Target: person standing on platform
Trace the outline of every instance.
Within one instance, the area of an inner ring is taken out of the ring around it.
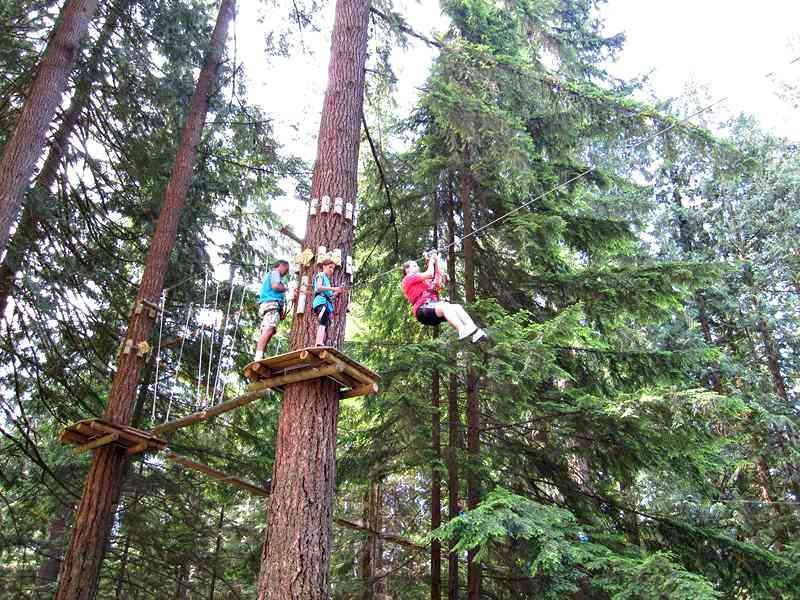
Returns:
[[[312,309],[316,316],[319,322],[316,339],[316,346],[322,346],[325,344],[326,332],[331,323],[331,317],[334,312],[334,299],[341,294],[345,289],[341,286],[333,286],[331,281],[336,265],[333,260],[328,259],[322,262],[320,271],[315,278],[314,283],[314,299],[312,305]]]
[[[284,260],[279,260],[274,263],[273,268],[269,271],[264,279],[258,298],[259,306],[259,315],[261,319],[260,334],[256,347],[254,360],[258,361],[263,358],[265,348],[275,333],[279,323],[284,316],[285,300],[287,285],[285,278],[289,270],[289,263]]]

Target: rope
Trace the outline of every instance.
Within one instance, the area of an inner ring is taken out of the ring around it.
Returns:
[[[200,396],[200,384],[202,377],[202,360],[203,354],[204,326],[202,320],[203,313],[206,311],[207,299],[208,267],[206,267],[205,272],[203,292],[203,306],[201,314],[199,316],[198,322],[200,329],[200,346],[198,366],[197,384],[195,398],[195,410],[197,407],[197,402]]]
[[[236,320],[232,342],[229,347],[228,358],[229,361],[232,358],[234,350],[235,350],[241,316],[243,308],[244,299],[247,293],[247,287],[246,284],[243,288]]]
[[[475,229],[468,234],[437,250],[440,254],[458,245],[465,239],[475,236],[479,233],[499,223],[536,202],[568,185],[577,181],[609,164],[615,157],[610,157],[546,191],[484,225]],[[643,145],[700,115],[710,110],[716,106],[728,100],[730,96],[724,96],[689,115],[623,148],[624,151],[629,152]],[[395,272],[397,268],[393,268],[362,281],[353,283],[352,289],[360,286],[382,278]],[[800,55],[789,62],[787,67],[800,62]],[[770,77],[776,73],[774,71],[764,75],[764,77]],[[417,260],[424,259],[424,256],[416,259]]]
[[[188,327],[192,309],[191,303],[187,312],[186,322],[182,331],[182,338],[178,356],[177,365],[175,371],[175,380],[170,389],[169,403],[164,422],[168,422],[174,397],[175,388],[178,384],[178,378],[180,371],[182,356],[187,336],[188,336]]]
[[[210,340],[209,357],[207,369],[206,385],[206,389],[204,402],[207,405],[209,401],[210,383],[211,374],[214,350],[214,340],[216,332],[216,328],[210,330]],[[216,323],[216,317],[218,310],[218,302],[220,285],[217,281],[213,312],[214,316],[214,320]]]
[[[166,300],[166,292],[162,292],[161,303],[160,302],[161,309],[160,322],[157,347],[154,389],[152,410],[151,417],[151,421],[155,421],[156,404],[157,400],[158,390],[159,376],[160,358],[162,338],[164,319]]]
[[[212,400],[216,400],[217,389],[220,378],[221,368],[224,356],[224,345],[230,313],[234,292],[235,286],[233,283],[233,273],[231,276],[231,288],[223,327],[221,335],[221,343],[214,384],[212,396]]]

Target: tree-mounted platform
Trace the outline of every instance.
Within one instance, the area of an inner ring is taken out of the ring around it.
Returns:
[[[251,382],[249,389],[253,391],[269,388],[282,392],[287,384],[326,377],[339,385],[341,398],[346,398],[377,393],[380,376],[357,361],[349,357],[335,348],[326,346],[324,347],[310,347],[274,356],[250,363],[245,367],[244,375]]]
[[[73,451],[77,454],[110,444],[124,448],[129,455],[133,455],[148,452],[157,452],[166,448],[168,442],[151,433],[97,418],[80,421],[68,427],[61,432],[60,437],[62,441],[77,446]]]

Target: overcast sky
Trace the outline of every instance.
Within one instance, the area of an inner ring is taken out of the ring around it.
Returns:
[[[706,87],[709,103],[726,96],[730,98],[715,110],[718,121],[743,111],[754,114],[770,129],[800,140],[800,111],[775,98],[776,82],[764,76],[773,71],[778,80],[800,82],[800,63],[788,64],[800,54],[800,3],[795,0],[660,0],[610,0],[601,10],[608,35],[624,32],[628,40],[616,63],[608,66],[613,75],[626,79],[650,74],[648,91],[641,100],[684,96],[688,83]],[[321,13],[315,16],[320,32],[304,31],[302,38],[307,54],[293,52],[291,58],[266,60],[263,37],[275,21],[261,2],[241,2],[235,25],[237,58],[244,63],[250,86],[250,99],[276,119],[275,134],[286,152],[297,154],[313,162],[316,149],[316,138],[325,87],[334,1],[329,0]],[[421,42],[411,41],[408,49],[395,51],[392,61],[400,81],[396,95],[402,110],[411,108],[436,53]],[[427,34],[447,27],[437,1],[400,0],[394,4],[416,30]],[[305,226],[305,211],[295,199],[275,204],[275,209],[299,231]]]

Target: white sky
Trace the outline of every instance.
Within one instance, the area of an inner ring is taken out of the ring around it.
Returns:
[[[649,91],[640,99],[679,97],[686,93],[687,84],[706,88],[707,102],[730,96],[716,111],[715,118],[720,120],[743,111],[755,114],[769,129],[800,140],[800,111],[774,96],[778,85],[764,76],[773,71],[780,80],[800,83],[800,63],[788,64],[800,54],[800,36],[796,25],[800,22],[800,3],[793,0],[676,0],[657,2],[645,0],[610,0],[601,10],[609,35],[624,31],[628,39],[617,63],[608,68],[615,75],[626,79],[650,74]],[[316,149],[316,137],[326,80],[334,0],[329,0],[316,19],[320,32],[304,31],[303,44],[308,54],[293,53],[291,59],[266,59],[263,38],[273,20],[259,1],[242,2],[236,19],[237,55],[244,63],[249,82],[250,99],[276,119],[275,133],[284,150],[313,161]],[[402,109],[411,108],[436,52],[414,39],[407,50],[397,50],[392,58],[399,81],[396,98]],[[404,14],[414,29],[428,35],[447,26],[436,1],[397,0],[395,10]],[[305,211],[295,199],[275,203],[276,211],[301,234],[305,223]]]

